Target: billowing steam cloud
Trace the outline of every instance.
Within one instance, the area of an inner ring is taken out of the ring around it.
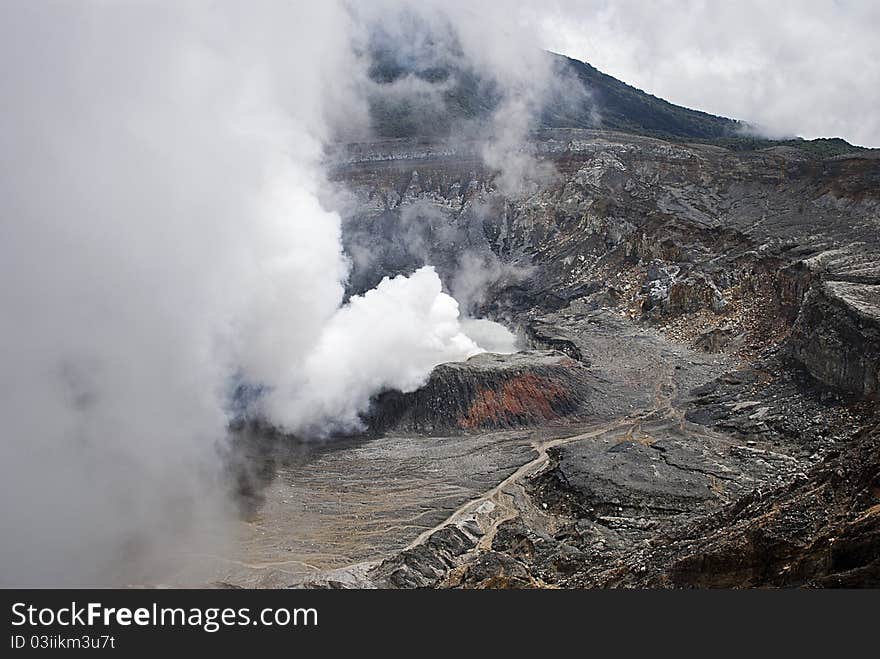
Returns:
[[[180,542],[199,536],[194,520],[209,525],[222,515],[213,446],[225,434],[224,385],[240,358],[255,372],[271,374],[274,360],[288,360],[308,349],[338,305],[346,268],[339,244],[339,219],[314,201],[315,167],[324,131],[322,77],[346,66],[345,15],[335,7],[300,9],[287,4],[255,12],[231,2],[220,11],[185,4],[7,3],[0,33],[4,78],[0,152],[2,355],[0,401],[4,423],[1,460],[3,485],[1,583],[110,583],[154,579]]]
[[[438,362],[465,358],[485,348],[513,349],[510,333],[494,324],[461,325],[456,301],[444,293],[433,268],[389,280],[342,306],[349,261],[341,248],[340,217],[317,200],[327,184],[320,170],[323,144],[368,124],[365,62],[357,47],[369,22],[339,3],[59,3],[6,2],[0,32],[3,79],[0,124],[0,327],[0,408],[4,421],[0,466],[5,495],[1,508],[0,584],[126,583],[159,579],[176,553],[218,540],[214,523],[225,515],[215,448],[229,424],[228,390],[234,376],[263,388],[258,407],[270,422],[302,434],[355,428],[372,395],[386,388],[413,389]],[[463,55],[503,87],[522,62],[521,44],[493,50],[474,24],[465,29],[447,17],[459,37]],[[500,145],[515,142],[499,123]]]
[[[302,366],[293,376],[293,387],[273,390],[266,403],[267,416],[286,427],[314,432],[328,427],[351,429],[359,426],[359,413],[366,409],[372,395],[387,388],[410,392],[423,384],[427,374],[437,363],[461,360],[483,351],[461,328],[457,301],[441,291],[441,282],[434,269],[428,266],[418,270],[410,277],[386,278],[374,289],[361,296],[355,296],[328,322],[316,347],[307,356]]]

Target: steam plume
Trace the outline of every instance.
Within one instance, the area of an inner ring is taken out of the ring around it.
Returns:
[[[216,541],[226,512],[216,455],[230,419],[227,394],[232,377],[241,376],[267,391],[259,406],[270,422],[303,434],[355,428],[371,396],[384,388],[415,388],[438,362],[465,358],[483,349],[459,324],[458,308],[431,267],[385,282],[342,307],[349,262],[341,247],[339,215],[318,201],[327,184],[320,167],[323,144],[369,124],[363,62],[355,47],[362,35],[351,10],[338,3],[63,3],[6,2],[0,33],[3,79],[0,121],[0,304],[2,308],[0,407],[4,420],[0,472],[7,494],[0,510],[4,539],[0,553],[0,584],[106,584],[158,580],[178,552]],[[477,49],[478,35],[456,25],[466,58],[501,82],[514,70],[509,53]],[[511,345],[502,327],[482,325],[487,343]]]

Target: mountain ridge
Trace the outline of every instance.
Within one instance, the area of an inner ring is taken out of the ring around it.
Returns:
[[[715,145],[735,151],[750,151],[776,147],[792,147],[816,157],[830,157],[871,149],[851,144],[840,137],[773,139],[761,136],[746,122],[678,105],[639,89],[597,69],[588,63],[563,55],[547,51],[555,77],[566,84],[553,86],[532,126],[532,130],[563,128],[599,129],[657,138],[678,143],[692,142]],[[503,96],[495,83],[480,76],[478,72],[451,62],[439,62],[430,66],[400,60],[387,50],[373,50],[369,75],[375,86],[370,102],[370,114],[375,135],[380,138],[444,138],[454,133],[469,133],[497,108]],[[405,95],[390,92],[393,84],[411,78],[436,95],[433,101],[426,99],[425,93]],[[442,102],[441,108],[435,105],[437,98]]]

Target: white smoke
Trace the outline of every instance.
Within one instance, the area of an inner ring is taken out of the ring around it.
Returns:
[[[482,348],[463,332],[457,301],[441,291],[441,281],[432,267],[426,266],[407,277],[386,278],[374,289],[361,296],[355,296],[327,322],[319,341],[289,382],[271,392],[266,400],[264,409],[269,419],[296,432],[314,433],[330,430],[352,430],[361,427],[359,414],[367,408],[373,395],[383,390],[392,389],[408,392],[420,387],[434,366],[441,362],[462,360],[481,352]],[[486,321],[504,336],[511,333],[495,323]]]
[[[349,264],[341,249],[339,216],[319,204],[321,146],[336,129],[335,119],[361,120],[365,105],[358,93],[350,14],[337,3],[37,3],[5,2],[0,36],[3,81],[0,120],[0,360],[0,412],[4,418],[0,471],[6,495],[0,509],[0,584],[109,584],[158,580],[178,553],[218,540],[215,523],[225,515],[216,451],[229,423],[226,395],[235,373],[266,388],[265,410],[272,422],[296,430],[355,426],[371,395],[386,387],[414,388],[439,361],[464,358],[482,349],[461,331],[456,301],[441,292],[439,279],[431,269],[389,281],[340,309]]]
[[[458,261],[458,267],[451,278],[450,285],[452,293],[467,312],[480,307],[487,301],[487,296],[496,284],[511,285],[526,279],[533,273],[534,268],[516,263],[502,261],[493,253],[470,250],[462,253]]]
[[[338,99],[344,84],[328,90],[323,81],[348,67],[347,14],[334,5],[301,7],[285,2],[246,8],[235,3],[18,3],[6,3],[0,33],[3,79],[0,124],[0,304],[2,308],[0,408],[4,421],[0,468],[6,496],[0,509],[4,539],[0,553],[0,584],[103,584],[156,579],[179,552],[216,539],[214,522],[224,517],[215,446],[226,434],[225,390],[231,372],[239,367],[271,380],[313,346],[339,305],[347,266],[339,244],[339,218],[315,202],[326,103]]]
[[[519,348],[519,340],[515,334],[499,323],[480,318],[465,318],[461,320],[461,330],[477,344],[485,349],[485,351],[500,354],[510,354],[516,352]]]

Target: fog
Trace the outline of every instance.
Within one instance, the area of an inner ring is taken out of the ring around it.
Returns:
[[[880,114],[874,110],[880,102],[880,42],[877,37],[880,5],[876,0],[741,0],[737,2],[706,2],[702,0],[614,0],[522,0],[516,4],[523,20],[533,25],[543,47],[588,62],[608,74],[674,103],[749,122],[756,132],[772,137],[841,137],[860,146],[880,147]]]
[[[356,429],[372,396],[387,388],[414,389],[436,364],[490,349],[513,350],[512,334],[488,321],[462,323],[457,305],[432,267],[382,282],[377,288],[342,304],[351,262],[342,249],[340,216],[321,203],[329,184],[321,166],[325,144],[370,130],[368,107],[371,90],[362,48],[376,18],[394,15],[399,3],[376,3],[367,11],[344,3],[226,2],[145,3],[140,2],[5,2],[0,38],[4,82],[0,118],[0,292],[2,340],[0,477],[4,483],[0,584],[152,584],[165,578],[182,555],[221,543],[231,513],[220,457],[232,414],[230,391],[242,379],[261,392],[254,409],[270,424],[309,440]],[[419,15],[456,35],[462,57],[498,86],[501,102],[486,143],[486,158],[517,162],[502,178],[510,189],[528,175],[529,166],[503,155],[516,152],[533,102],[514,95],[527,75],[539,81],[540,51],[456,16],[455,3],[426,3]]]

